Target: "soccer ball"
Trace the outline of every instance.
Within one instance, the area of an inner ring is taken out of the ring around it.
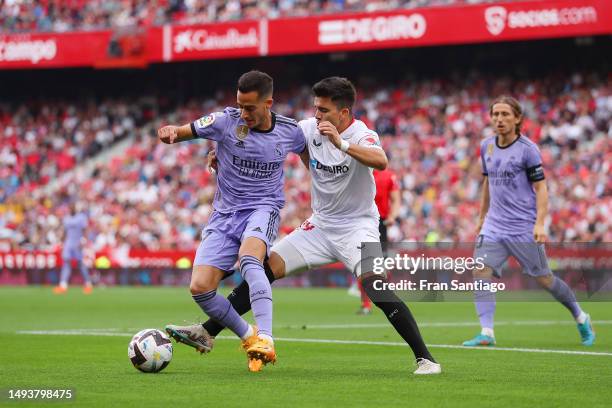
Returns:
[[[173,350],[171,341],[165,333],[156,329],[146,329],[140,331],[134,335],[128,346],[128,356],[134,367],[143,372],[154,373],[161,371],[169,364],[172,358]]]

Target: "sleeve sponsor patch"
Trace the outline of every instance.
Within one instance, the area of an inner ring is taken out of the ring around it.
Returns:
[[[380,141],[378,137],[375,133],[368,133],[367,135],[363,137],[359,140],[358,144],[365,147],[379,147],[381,146]]]
[[[196,125],[200,128],[205,128],[210,126],[214,123],[215,119],[215,114],[210,114],[201,118],[196,121]]]
[[[544,172],[543,168],[541,164],[534,166],[527,169],[527,176],[529,181],[531,182],[535,182],[540,181],[545,179]]]

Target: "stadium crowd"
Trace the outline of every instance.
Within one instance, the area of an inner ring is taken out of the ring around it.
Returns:
[[[401,187],[402,205],[398,223],[389,229],[390,240],[473,242],[478,211],[481,179],[479,141],[493,132],[488,125],[488,106],[491,96],[511,92],[523,103],[526,113],[522,131],[540,145],[550,192],[549,231],[551,241],[612,241],[612,180],[609,176],[612,159],[612,90],[608,78],[593,73],[577,72],[570,76],[554,76],[526,81],[509,78],[478,76],[458,80],[434,79],[397,84],[357,81],[359,96],[355,115],[377,130],[390,157],[390,168],[397,174]],[[214,178],[207,170],[205,155],[213,143],[203,140],[169,146],[158,142],[154,130],[164,123],[185,123],[234,103],[231,91],[213,100],[194,99],[158,113],[160,101],[152,97],[136,101],[118,100],[76,105],[67,103],[31,104],[4,106],[0,118],[2,124],[0,162],[0,238],[9,239],[15,249],[51,249],[61,244],[61,219],[71,201],[78,201],[90,218],[89,240],[96,250],[125,246],[152,249],[192,249],[199,240],[199,231],[208,218],[215,189]],[[311,214],[308,173],[296,156],[292,156],[286,167],[286,205],[282,213],[281,235],[289,232]],[[126,150],[94,167],[92,172],[77,170],[50,192],[40,193],[45,182],[106,148],[114,139],[129,136],[134,140]],[[307,86],[276,92],[275,111],[299,119],[311,116],[311,97]]]
[[[1,198],[14,193],[18,187],[35,188],[71,169],[78,163],[96,154],[125,137],[152,117],[152,112],[145,101],[110,100],[99,103],[90,100],[82,105],[76,102],[50,102],[31,101],[14,106],[0,103],[0,127],[3,131],[1,137],[0,158],[3,168]]]
[[[157,25],[172,23],[179,24],[191,24],[252,19],[304,16],[326,13],[351,12],[364,11],[368,12],[384,10],[460,4],[472,4],[490,2],[494,0],[231,0],[227,1],[213,0],[83,0],[2,0],[0,4],[0,25],[3,32],[29,32],[33,31],[54,32]]]

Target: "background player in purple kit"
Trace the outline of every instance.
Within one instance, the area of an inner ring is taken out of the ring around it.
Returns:
[[[83,263],[83,251],[82,244],[88,224],[88,217],[82,212],[78,211],[76,203],[70,203],[70,213],[64,217],[63,221],[64,235],[64,240],[62,252],[62,266],[59,285],[52,290],[57,294],[62,294],[67,292],[72,268],[71,263],[75,260],[82,275],[84,282],[83,292],[89,295],[92,291],[92,284],[87,266]]]
[[[474,255],[484,260],[485,268],[474,271],[474,279],[489,282],[494,274],[499,277],[502,266],[510,255],[515,257],[527,274],[531,276],[557,300],[569,309],[576,321],[582,344],[588,346],[593,344],[595,337],[590,318],[580,307],[573,292],[564,281],[553,275],[549,267],[544,248],[547,236],[544,224],[548,209],[548,195],[540,151],[535,143],[519,133],[524,114],[519,102],[512,97],[500,96],[492,104],[490,110],[492,125],[497,135],[486,139],[482,142],[480,151],[484,177],[480,217],[478,227],[479,234]],[[475,304],[482,330],[477,336],[464,342],[463,346],[495,346],[494,325],[494,315],[496,306],[495,292],[475,291]]]
[[[223,112],[212,113],[184,126],[165,126],[158,130],[159,138],[166,144],[201,138],[217,141],[216,151],[220,166],[217,179],[218,185],[213,204],[214,210],[202,234],[202,240],[196,252],[190,287],[193,299],[207,315],[230,329],[241,338],[249,359],[249,370],[258,372],[263,365],[276,359],[272,335],[272,294],[270,284],[263,267],[263,263],[276,236],[279,224],[279,211],[284,205],[284,185],[283,164],[289,152],[302,153],[306,148],[304,134],[295,121],[272,112],[273,79],[268,75],[258,71],[251,71],[242,75],[238,81],[237,102],[239,109],[227,107]],[[219,282],[231,272],[238,258],[241,273],[249,286],[250,301],[257,327],[249,325],[234,309],[228,300],[216,292]],[[169,325],[165,329],[175,340],[194,346],[201,352],[208,351],[200,346],[200,337],[207,336],[200,325],[183,326]]]

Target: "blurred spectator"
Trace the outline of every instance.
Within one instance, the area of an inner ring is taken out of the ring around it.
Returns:
[[[93,156],[134,132],[137,127],[142,125],[144,118],[152,115],[145,100],[138,101],[118,100],[97,102],[90,100],[84,103],[66,102],[41,103],[34,101],[15,106],[0,102],[0,165],[10,167],[10,172],[0,171],[0,187],[13,194],[19,186],[31,189],[46,183],[72,168],[78,163],[89,157]]]

